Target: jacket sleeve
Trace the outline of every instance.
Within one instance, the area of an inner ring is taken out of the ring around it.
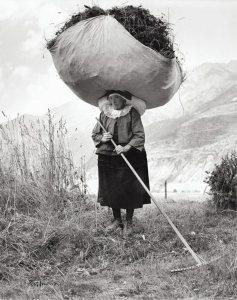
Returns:
[[[133,109],[131,110],[132,132],[132,137],[128,144],[135,148],[136,148],[141,151],[144,149],[145,137],[144,127],[143,126],[140,115],[136,110],[137,109]]]
[[[102,137],[102,129],[98,122],[97,122],[92,131],[92,135],[91,136],[95,145],[95,147],[98,147],[100,145]],[[101,121],[101,113],[100,115],[100,123]]]

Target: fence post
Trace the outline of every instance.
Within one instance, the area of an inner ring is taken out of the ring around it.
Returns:
[[[167,180],[165,180],[165,199],[167,199]]]

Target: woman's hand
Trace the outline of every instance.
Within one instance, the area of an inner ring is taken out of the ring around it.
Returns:
[[[112,137],[111,133],[107,132],[104,132],[106,133],[103,133],[101,140],[103,142],[107,142],[112,139]]]
[[[120,145],[119,145],[115,147],[115,150],[117,154],[119,154],[127,152],[131,149],[131,146],[129,145],[124,146],[124,147]]]

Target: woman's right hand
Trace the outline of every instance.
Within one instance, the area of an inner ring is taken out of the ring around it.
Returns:
[[[102,141],[103,142],[107,142],[111,140],[112,138],[112,134],[108,132],[104,132],[102,136],[101,142]]]

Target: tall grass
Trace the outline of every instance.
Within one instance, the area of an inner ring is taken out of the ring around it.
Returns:
[[[62,197],[73,187],[79,188],[78,182],[81,170],[75,166],[71,152],[67,143],[67,133],[66,124],[61,118],[58,123],[54,123],[50,110],[48,110],[47,119],[39,119],[35,122],[24,117],[19,117],[13,120],[0,125],[0,178],[2,190],[1,193],[1,208],[4,214],[11,211],[11,215],[21,212],[32,214],[42,212],[42,206],[48,207],[51,206],[57,209],[64,208],[65,197]]]
[[[65,239],[69,221],[75,218],[75,213],[85,209],[85,197],[78,183],[81,177],[81,170],[75,166],[67,140],[67,131],[65,122],[61,119],[56,124],[50,110],[48,110],[47,118],[39,118],[35,121],[23,116],[4,123],[0,125],[0,184],[1,188],[0,195],[0,250],[1,254],[0,267],[0,280],[10,280],[18,278],[24,278],[28,280],[32,274],[43,267],[50,265],[50,257],[44,265],[41,260],[46,258],[49,253],[53,253],[55,245],[57,245],[59,240]],[[71,236],[75,233],[72,225],[71,227]]]

